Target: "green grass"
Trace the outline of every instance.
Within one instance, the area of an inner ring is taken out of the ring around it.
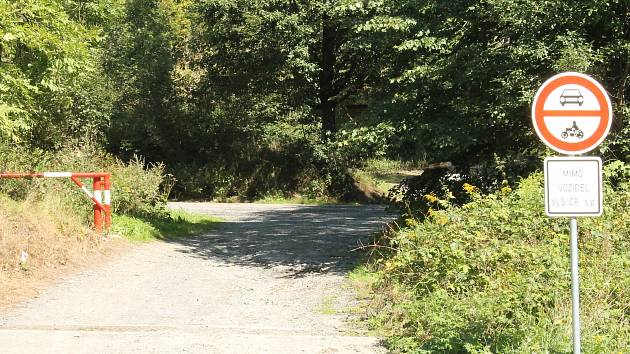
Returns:
[[[249,200],[239,197],[222,198],[212,199],[213,202],[228,203],[247,203],[249,202],[257,204],[290,204],[313,205],[326,205],[345,204],[337,199],[330,197],[312,198],[299,195],[291,196],[287,196],[280,194],[272,194],[261,198],[252,200]]]
[[[314,205],[329,205],[342,204],[339,200],[332,198],[310,198],[302,196],[287,197],[281,196],[269,196],[255,201],[255,203],[262,204],[291,204]]]
[[[388,173],[402,170],[406,170],[415,169],[417,165],[422,165],[423,163],[408,162],[396,160],[386,159],[370,159],[365,163],[365,167],[363,168],[366,172],[378,174],[379,173]]]
[[[370,298],[372,294],[372,290],[374,286],[379,279],[379,275],[372,270],[368,269],[368,265],[364,264],[360,264],[348,274],[348,279],[350,283],[355,290],[356,296],[359,300],[364,300]]]
[[[347,313],[351,314],[349,320],[352,325],[353,330],[346,333],[347,335],[360,336],[388,337],[386,332],[382,331],[382,325],[376,319],[374,311],[375,306],[374,303],[380,300],[375,292],[377,284],[380,278],[379,274],[368,265],[364,264],[360,264],[348,273],[347,278],[347,284],[354,292],[357,301],[349,308],[347,309]],[[367,258],[362,261],[367,263]]]
[[[381,192],[385,194],[393,187],[397,185],[400,181],[400,179],[392,180],[394,179],[383,179],[383,178],[366,172],[362,170],[353,170],[352,174],[355,180],[370,184]]]
[[[337,313],[337,311],[335,307],[335,303],[337,300],[335,296],[326,296],[322,301],[322,302],[318,310],[320,314],[329,315],[333,315]]]
[[[399,184],[404,178],[408,177],[404,172],[411,171],[417,171],[422,164],[411,162],[407,162],[385,159],[373,159],[366,162],[365,166],[359,169],[356,169],[352,171],[355,178],[370,182],[378,189],[384,193],[386,193],[393,187]]]
[[[171,217],[153,217],[151,218],[125,215],[114,215],[113,222],[112,231],[117,234],[121,234],[126,238],[133,241],[149,241],[159,239],[166,239],[191,236],[212,230],[221,222],[221,219],[198,214],[194,214],[179,210],[169,212]]]

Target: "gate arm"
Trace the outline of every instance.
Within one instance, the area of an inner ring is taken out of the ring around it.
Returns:
[[[89,189],[84,185],[80,179],[74,176],[70,176],[71,180],[78,186],[80,187],[83,192],[87,195],[100,210],[104,211],[106,210],[102,203],[95,198],[93,193],[89,191]]]

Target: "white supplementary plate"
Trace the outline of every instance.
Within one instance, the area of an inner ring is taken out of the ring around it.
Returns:
[[[545,211],[548,216],[553,217],[569,216],[573,217],[586,216],[601,216],[603,211],[602,170],[602,160],[598,157],[549,157],[544,160],[545,170]]]

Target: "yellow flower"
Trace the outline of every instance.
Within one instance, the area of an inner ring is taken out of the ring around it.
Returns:
[[[432,218],[434,222],[441,226],[443,226],[447,224],[449,220],[448,216],[442,212],[438,211],[434,211],[430,209],[429,210],[430,212],[428,216]]]
[[[432,193],[430,194],[428,194],[424,195],[424,199],[428,202],[431,203],[435,203],[440,199]]]
[[[466,183],[463,184],[463,189],[469,194],[473,194],[475,193],[477,188],[474,186],[470,184]]]
[[[406,224],[411,227],[417,226],[418,224],[417,220],[413,218],[409,218],[405,219]]]

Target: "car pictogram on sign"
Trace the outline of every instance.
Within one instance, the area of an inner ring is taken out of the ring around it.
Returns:
[[[582,106],[584,102],[584,98],[579,89],[564,89],[560,97],[560,102],[563,107],[567,104],[577,104],[580,106]]]

